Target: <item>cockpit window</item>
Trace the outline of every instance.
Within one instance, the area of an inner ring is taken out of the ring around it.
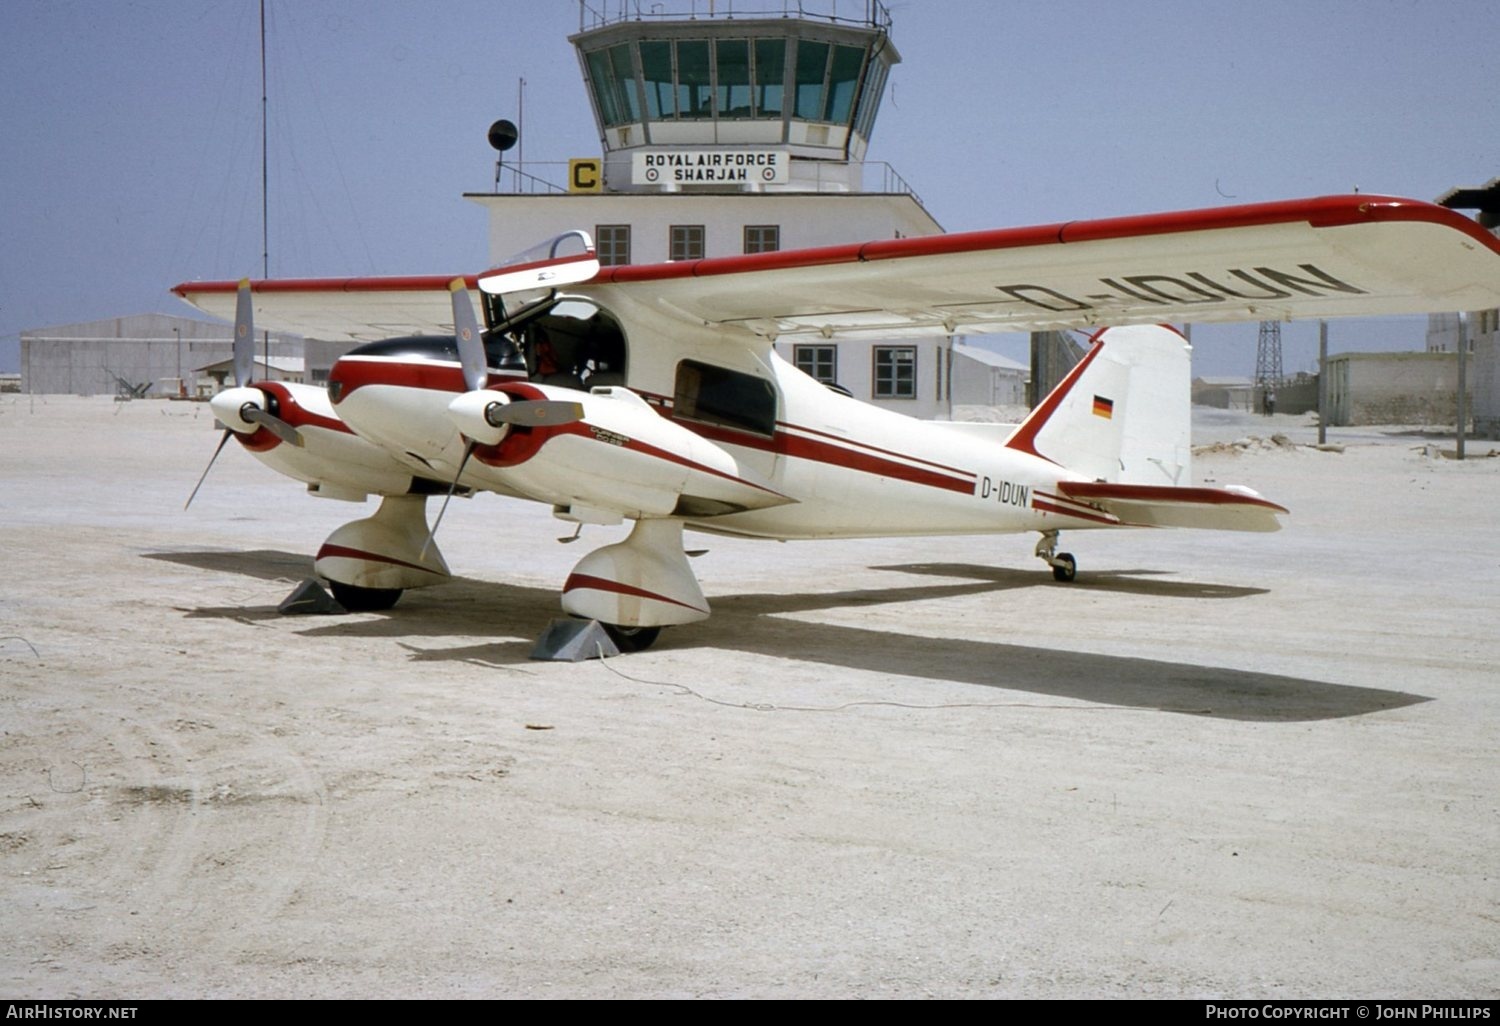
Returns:
[[[525,376],[535,382],[583,389],[626,384],[627,344],[617,319],[591,301],[578,297],[557,295],[518,310],[501,320],[499,329],[484,332],[488,369],[512,377]],[[360,345],[349,354],[399,359],[460,362],[455,335],[420,335],[387,339]]]
[[[530,379],[535,382],[581,389],[626,384],[627,357],[625,336],[614,317],[588,300],[566,296],[545,312],[528,320],[514,332],[525,355]]]

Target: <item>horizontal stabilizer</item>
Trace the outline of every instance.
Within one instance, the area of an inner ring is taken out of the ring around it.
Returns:
[[[1287,509],[1265,499],[1250,489],[1237,487],[1225,489],[1121,484],[1104,482],[1063,481],[1058,483],[1057,491],[1069,498],[1087,503],[1118,518],[1123,525],[1265,532],[1280,530],[1281,525],[1276,516],[1288,513]]]

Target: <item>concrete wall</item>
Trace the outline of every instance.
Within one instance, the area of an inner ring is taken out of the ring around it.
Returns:
[[[1474,351],[1466,369],[1469,391],[1472,398],[1472,422],[1475,435],[1482,438],[1500,439],[1500,333],[1492,329],[1474,339]],[[1498,319],[1496,311],[1490,311],[1490,324],[1494,325]]]
[[[1454,425],[1456,421],[1456,353],[1339,353],[1328,360],[1330,425],[1392,424]]]
[[[1489,310],[1470,313],[1468,326],[1469,358],[1466,370],[1467,382],[1472,401],[1471,414],[1474,433],[1480,438],[1500,439],[1500,311]],[[1429,319],[1427,346],[1430,351],[1457,352],[1459,330],[1459,315],[1454,313],[1432,315]]]

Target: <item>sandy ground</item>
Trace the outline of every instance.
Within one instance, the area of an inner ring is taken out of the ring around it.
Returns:
[[[189,513],[180,506],[215,442],[207,409],[188,404],[21,397],[0,401],[0,879],[4,883],[0,993],[18,997],[918,996],[1495,997],[1500,994],[1499,555],[1500,459],[1445,460],[1395,428],[1331,433],[1344,453],[1258,446],[1200,457],[1199,481],[1249,484],[1293,509],[1288,531],[1262,537],[1189,532],[1079,532],[1064,539],[1081,564],[1075,585],[1055,585],[1024,537],[779,545],[710,539],[696,565],[717,613],[638,656],[576,664],[529,662],[530,644],[557,611],[556,589],[581,552],[542,508],[487,496],[454,505],[440,540],[460,579],[379,614],[297,619],[274,612],[325,535],[360,509],[310,498],[231,447]],[[1311,441],[1306,420],[1203,413],[1204,442],[1283,432]]]

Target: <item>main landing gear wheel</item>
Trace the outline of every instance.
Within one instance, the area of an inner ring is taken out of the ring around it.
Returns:
[[[367,588],[331,581],[330,589],[335,599],[349,612],[366,612],[390,610],[397,602],[403,593],[403,589],[385,589]]]
[[[632,627],[610,624],[600,624],[621,653],[628,653],[644,651],[656,641],[661,631],[661,627]]]
[[[1056,553],[1059,536],[1059,531],[1044,531],[1035,549],[1035,555],[1050,566],[1055,581],[1062,582],[1072,582],[1076,579],[1077,565],[1075,557],[1070,553]]]

